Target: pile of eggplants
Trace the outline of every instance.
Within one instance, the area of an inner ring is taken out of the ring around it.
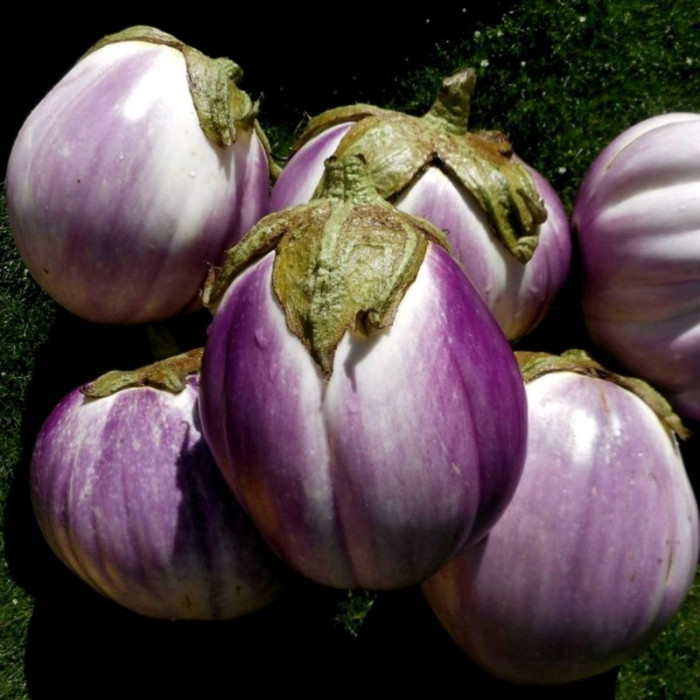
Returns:
[[[584,179],[573,220],[582,255],[585,318],[594,339],[627,371],[611,372],[583,353],[515,355],[510,343],[533,330],[548,312],[568,275],[573,247],[565,211],[551,185],[518,158],[503,133],[467,130],[476,77],[469,68],[445,80],[430,111],[419,117],[361,104],[331,110],[310,120],[280,176],[257,118],[259,106],[237,87],[241,69],[228,59],[212,59],[153,27],[134,27],[97,43],[31,113],[16,139],[5,177],[9,217],[19,252],[34,279],[59,303],[89,322],[146,324],[205,306],[213,313],[205,347],[140,369],[111,372],[70,393],[49,416],[35,443],[30,492],[41,530],[60,560],[100,593],[139,614],[172,619],[218,619],[250,614],[277,599],[294,572],[325,586],[381,590],[421,584],[430,606],[455,641],[488,672],[514,683],[567,683],[617,667],[655,638],[679,609],[690,589],[698,562],[699,514],[676,440],[688,434],[676,413],[698,420],[700,274],[693,256],[700,247],[700,115],[663,115],[631,128],[604,150]]]

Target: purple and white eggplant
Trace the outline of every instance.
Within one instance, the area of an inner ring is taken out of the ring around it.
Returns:
[[[683,429],[665,401],[641,381],[609,374],[587,357],[572,353],[559,358],[537,354],[522,357],[529,409],[528,449],[523,475],[510,506],[483,541],[459,555],[424,585],[424,592],[434,612],[457,643],[489,672],[512,683],[562,684],[594,675],[619,665],[651,641],[672,618],[688,594],[696,571],[700,535],[697,505],[671,428]]]
[[[700,114],[669,113],[646,120],[625,131],[600,153],[585,176],[574,208],[573,221],[580,244],[584,277],[583,306],[586,324],[594,340],[632,372],[652,383],[665,393],[678,412],[695,421],[700,419]]]
[[[37,439],[31,466],[31,489],[33,505],[41,530],[55,553],[75,573],[103,595],[140,614],[164,619],[223,619],[244,615],[270,604],[280,595],[285,571],[233,497],[218,470],[201,433],[198,410],[198,374],[189,374],[200,364],[196,355],[186,355],[134,373],[110,373],[96,382],[66,396],[47,419]],[[140,384],[163,380],[176,388],[179,375],[183,382],[178,393]]]
[[[512,351],[497,324],[461,270],[441,244],[441,233],[427,222],[396,210],[373,191],[360,158],[330,159],[322,197],[264,218],[231,253],[231,260],[212,296],[220,301],[211,325],[202,367],[202,419],[204,431],[218,463],[236,495],[277,554],[304,575],[328,586],[383,589],[407,586],[424,579],[466,545],[483,536],[504,509],[518,481],[524,455],[526,426],[523,384]],[[224,294],[227,277],[236,276]]]
[[[321,181],[324,160],[331,155],[363,154],[368,162],[371,176],[380,194],[403,211],[425,218],[447,234],[453,253],[509,338],[514,340],[532,330],[546,314],[568,274],[571,248],[567,218],[561,200],[543,177],[516,158],[505,136],[495,132],[467,132],[467,122],[475,78],[474,70],[467,70],[446,79],[433,107],[422,119],[363,104],[331,110],[313,119],[297,142],[295,154],[280,175],[270,198],[271,212],[309,200]]]
[[[58,302],[81,317],[95,322],[129,324],[162,320],[199,303],[198,292],[207,274],[207,265],[220,262],[224,253],[263,215],[268,200],[269,170],[262,134],[255,121],[256,107],[234,83],[242,76],[240,68],[227,59],[212,60],[168,35],[148,27],[135,27],[104,39],[92,48],[30,114],[17,137],[8,164],[6,179],[8,212],[17,247],[32,276]]]

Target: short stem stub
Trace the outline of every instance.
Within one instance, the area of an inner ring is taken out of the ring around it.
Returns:
[[[441,89],[434,103],[424,117],[430,123],[453,134],[460,135],[467,133],[471,101],[476,83],[476,71],[471,68],[467,68],[443,80]]]
[[[334,199],[358,205],[379,202],[383,201],[372,182],[367,170],[367,164],[364,155],[352,155],[342,159],[332,156],[325,161],[325,173],[320,191],[316,198]]]
[[[336,148],[335,154],[340,157],[355,154],[363,154],[369,166],[368,170],[379,196],[393,202],[412,186],[428,168],[437,167],[469,192],[483,211],[494,234],[517,261],[524,264],[532,258],[538,242],[539,227],[547,218],[546,206],[529,171],[514,155],[512,146],[504,134],[493,131],[471,133],[468,128],[471,101],[476,81],[475,70],[467,68],[445,79],[432,107],[422,118],[364,105],[358,105],[329,111],[312,120],[298,142],[296,148],[336,124],[354,122],[344,134]]]

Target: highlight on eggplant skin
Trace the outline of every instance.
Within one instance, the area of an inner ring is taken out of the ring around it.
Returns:
[[[224,482],[201,433],[198,408],[199,377],[187,377],[184,389],[178,394],[150,387],[126,388],[104,398],[89,399],[78,388],[66,396],[48,417],[37,439],[31,463],[31,493],[34,510],[43,534],[54,552],[73,572],[100,593],[136,613],[156,618],[213,620],[238,617],[266,607],[277,600],[285,585],[285,568],[271,552]]]
[[[172,38],[151,28],[138,27],[111,38],[83,57],[31,112],[17,136],[7,165],[6,184],[8,216],[18,250],[35,281],[61,305],[87,321],[110,324],[138,324],[166,319],[200,305],[198,293],[210,265],[220,263],[223,255],[264,213],[269,198],[269,160],[255,123],[256,108],[226,75],[241,76],[234,63],[210,59]],[[220,82],[236,107],[228,121],[228,131],[235,130],[235,139],[215,143],[203,129],[188,78],[188,67],[194,62],[200,77],[210,70],[222,73]]]
[[[697,568],[700,531],[697,506],[675,438],[646,403],[631,392],[604,379],[563,371],[543,375],[527,384],[529,430],[527,454],[522,479],[504,515],[481,542],[457,556],[422,586],[430,607],[457,644],[490,673],[514,684],[563,684],[599,674],[621,664],[650,644],[678,611],[690,591]]]

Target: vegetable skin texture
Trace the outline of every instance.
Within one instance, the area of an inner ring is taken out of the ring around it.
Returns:
[[[600,153],[585,176],[578,195],[572,220],[580,245],[584,278],[583,307],[586,324],[595,342],[633,373],[658,387],[681,415],[698,422],[700,416],[700,114],[670,113],[648,119],[623,132]]]
[[[326,381],[305,346],[290,331],[270,285],[275,253],[270,253],[233,280],[211,323],[202,368],[202,416],[205,433],[224,476],[275,552],[300,573],[320,583],[337,587],[387,589],[415,584],[435,571],[460,549],[482,537],[507,505],[519,477],[525,448],[526,418],[523,384],[506,339],[456,263],[440,245],[430,242],[415,281],[408,287],[391,326],[370,336],[349,330],[338,345],[331,376]]]
[[[190,376],[179,395],[148,387],[125,389],[105,398],[87,400],[77,388],[62,400],[47,419],[37,439],[31,464],[31,492],[34,509],[42,532],[54,552],[75,574],[108,598],[137,613],[157,618],[214,620],[237,617],[261,609],[277,599],[284,584],[284,567],[271,553],[222,480],[200,430],[198,410],[198,376]]]
[[[571,257],[570,233],[565,210],[556,192],[540,174],[528,166],[529,171],[547,210],[547,219],[539,228],[539,241],[532,257],[527,263],[522,263],[513,258],[495,237],[471,195],[436,167],[429,168],[415,184],[395,201],[396,206],[403,211],[425,218],[445,232],[456,259],[460,262],[468,277],[490,309],[509,340],[514,341],[532,331],[546,315],[567,278]]]
[[[268,199],[269,176],[266,152],[252,127],[239,129],[236,143],[223,149],[213,144],[202,132],[188,86],[185,61],[179,49],[141,41],[125,41],[104,46],[80,60],[31,113],[18,134],[9,160],[6,179],[9,219],[19,252],[35,280],[64,307],[90,321],[113,324],[136,324],[166,319],[199,304],[198,293],[207,273],[207,265],[219,263],[224,250],[235,243],[262,215]]]
[[[528,450],[522,479],[506,512],[483,541],[458,556],[423,586],[427,601],[451,636],[474,660],[495,676],[514,683],[560,684],[599,674],[624,662],[652,640],[679,609],[691,587],[698,560],[699,527],[697,506],[675,441],[646,404],[630,392],[602,379],[557,371],[534,380],[527,385],[529,412]]]

